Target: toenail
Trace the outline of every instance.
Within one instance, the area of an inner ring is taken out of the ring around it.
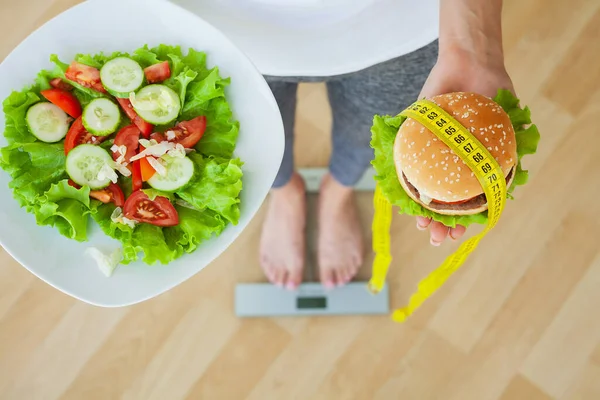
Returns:
[[[324,283],[325,288],[330,289],[334,288],[335,286],[333,282],[332,281],[328,281]]]
[[[436,247],[440,246],[442,242],[435,241],[432,237],[430,240],[431,245],[436,246]]]
[[[418,230],[419,230],[423,231],[427,229],[427,228],[428,227],[424,226],[421,225],[417,222],[416,226]]]
[[[292,291],[296,290],[297,286],[295,283],[289,283],[286,285],[286,289],[288,290],[292,290]]]

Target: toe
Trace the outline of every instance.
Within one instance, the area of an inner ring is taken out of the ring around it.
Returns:
[[[334,282],[336,286],[343,286],[345,283],[345,277],[344,270],[345,269],[341,268],[334,271]]]
[[[321,268],[320,273],[320,278],[321,282],[325,288],[330,289],[334,287],[335,285],[333,270],[325,268]]]
[[[301,283],[302,277],[302,270],[300,269],[294,269],[288,273],[288,277],[286,285],[287,290],[296,290],[300,283]]]

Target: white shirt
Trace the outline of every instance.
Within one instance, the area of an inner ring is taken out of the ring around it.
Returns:
[[[438,18],[439,0],[171,0],[195,13],[221,31],[248,56],[263,74],[279,76],[329,76],[350,73],[417,50],[438,38]]]

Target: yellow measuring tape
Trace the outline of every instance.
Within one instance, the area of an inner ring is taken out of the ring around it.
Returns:
[[[403,322],[426,300],[437,291],[454,272],[459,269],[466,259],[472,253],[483,238],[497,223],[506,203],[507,191],[505,179],[502,169],[485,147],[469,131],[438,105],[428,100],[419,100],[403,111],[400,115],[416,120],[432,132],[462,159],[473,172],[481,184],[488,203],[488,224],[482,232],[466,241],[433,272],[419,283],[417,292],[412,295],[408,305],[394,312],[393,319],[398,322]],[[391,206],[377,185],[375,192],[374,201],[375,213],[373,223],[373,246],[376,256],[373,264],[372,277],[369,283],[369,290],[374,293],[379,292],[383,287],[391,259],[389,230],[391,222],[392,212]]]

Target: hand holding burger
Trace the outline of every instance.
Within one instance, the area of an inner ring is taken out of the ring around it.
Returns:
[[[502,46],[501,19],[502,0],[494,0],[486,2],[474,0],[467,0],[451,4],[447,1],[441,1],[439,51],[438,62],[432,70],[418,98],[432,99],[436,95],[455,92],[472,92],[492,98],[499,89],[507,89],[514,93],[513,84],[504,66],[504,59]],[[421,230],[429,229],[431,245],[439,246],[448,236],[455,241],[465,233],[465,228],[461,225],[451,228],[425,217],[417,217],[417,228]]]

